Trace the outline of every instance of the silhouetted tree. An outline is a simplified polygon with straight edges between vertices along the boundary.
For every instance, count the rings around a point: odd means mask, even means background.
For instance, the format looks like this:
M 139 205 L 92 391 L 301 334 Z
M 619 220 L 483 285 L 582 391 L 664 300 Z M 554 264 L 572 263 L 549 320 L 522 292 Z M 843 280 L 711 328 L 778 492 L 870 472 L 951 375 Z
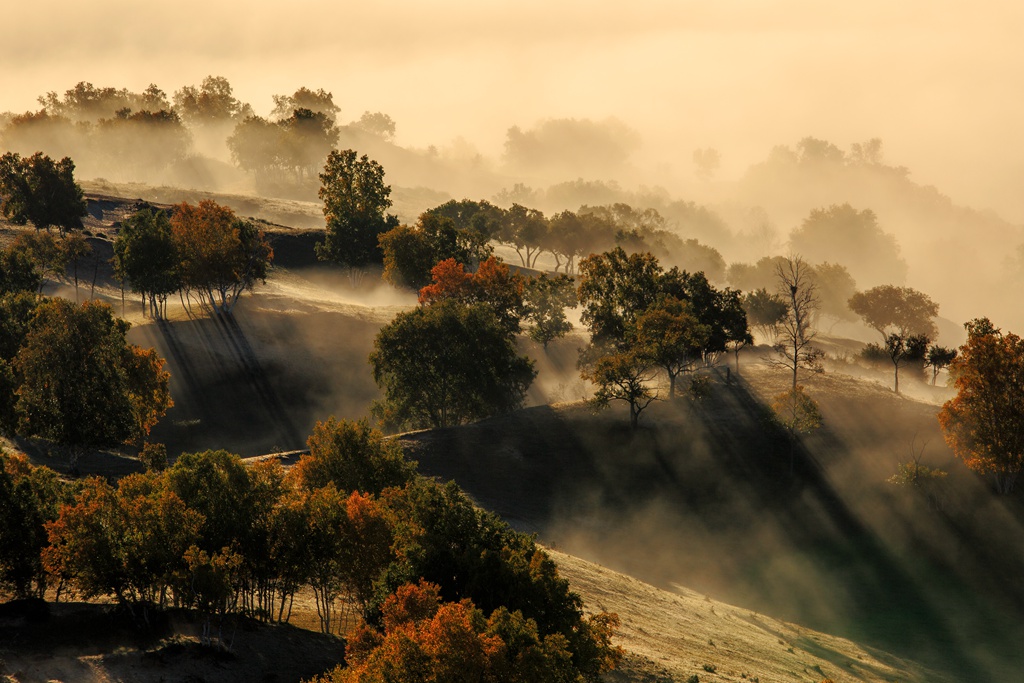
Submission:
M 776 265 L 779 294 L 786 300 L 787 312 L 779 326 L 780 334 L 775 346 L 778 356 L 773 362 L 791 371 L 793 375 L 792 390 L 796 391 L 798 384 L 798 373 L 801 368 L 818 370 L 821 351 L 812 345 L 817 333 L 812 326 L 812 318 L 819 305 L 811 267 L 799 256 L 793 256 Z
M 530 338 L 537 342 L 542 343 L 545 349 L 550 342 L 567 334 L 574 327 L 568 320 L 564 311 L 568 308 L 576 308 L 578 304 L 574 283 L 569 276 L 562 274 L 551 277 L 543 274 L 527 282 L 524 293 L 525 319 L 532 324 L 528 332 Z
M 932 339 L 938 332 L 934 320 L 938 313 L 938 306 L 929 296 L 912 288 L 889 285 L 881 285 L 862 292 L 856 292 L 849 300 L 849 308 L 862 318 L 867 325 L 878 332 L 885 343 L 889 336 L 894 333 L 906 339 L 915 335 L 924 335 Z

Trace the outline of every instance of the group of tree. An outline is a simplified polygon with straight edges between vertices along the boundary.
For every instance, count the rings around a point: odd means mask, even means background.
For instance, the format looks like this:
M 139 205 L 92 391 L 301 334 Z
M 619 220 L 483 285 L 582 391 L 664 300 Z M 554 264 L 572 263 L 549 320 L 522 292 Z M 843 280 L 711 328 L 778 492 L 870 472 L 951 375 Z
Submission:
M 595 680 L 616 663 L 621 653 L 609 643 L 616 621 L 614 615 L 584 616 L 581 601 L 532 537 L 515 532 L 495 516 L 480 510 L 455 486 L 416 476 L 414 463 L 405 460 L 400 446 L 363 422 L 331 421 L 318 423 L 309 441 L 310 452 L 287 472 L 276 460 L 247 464 L 224 450 L 182 454 L 167 470 L 128 475 L 114 485 L 95 477 L 70 486 L 19 458 L 0 456 L 0 492 L 0 547 L 0 583 L 18 596 L 41 595 L 47 586 L 56 586 L 58 597 L 72 593 L 88 598 L 110 597 L 142 621 L 155 609 L 174 606 L 195 609 L 204 619 L 203 641 L 227 643 L 225 628 L 238 614 L 268 622 L 288 622 L 295 593 L 304 586 L 315 592 L 321 629 L 328 634 L 346 630 L 345 613 L 363 624 L 349 642 L 345 668 L 330 675 L 358 681 L 387 662 L 401 625 L 435 620 L 433 627 L 446 632 L 453 621 L 436 621 L 437 615 L 468 617 L 472 637 L 433 643 L 435 656 L 463 661 L 479 656 L 479 646 L 505 645 L 501 653 L 489 652 L 485 665 L 503 680 Z M 430 638 L 416 641 L 419 648 L 431 648 Z M 407 660 L 390 660 L 392 666 L 410 666 Z
M 109 306 L 95 301 L 80 305 L 59 298 L 49 299 L 39 296 L 31 272 L 14 277 L 8 266 L 12 261 L 9 256 L 0 260 L 0 280 L 5 287 L 0 296 L 0 432 L 46 438 L 70 451 L 73 467 L 84 449 L 141 443 L 171 405 L 165 361 L 151 349 L 144 349 L 127 343 L 128 322 L 115 318 Z M 16 253 L 11 246 L 4 254 Z
M 414 427 L 444 427 L 463 423 L 520 407 L 535 374 L 533 362 L 518 353 L 515 340 L 526 312 L 523 296 L 525 285 L 523 277 L 510 273 L 509 268 L 491 257 L 473 273 L 466 273 L 462 264 L 451 258 L 438 264 L 432 270 L 433 283 L 420 290 L 420 305 L 414 310 L 401 313 L 378 333 L 370 359 L 375 380 L 384 392 L 384 397 L 375 407 L 375 412 L 389 428 Z
M 61 234 L 82 229 L 82 218 L 87 212 L 83 191 L 74 178 L 75 163 L 67 156 L 56 162 L 48 156 L 38 152 L 29 157 L 22 157 L 13 151 L 0 155 L 0 214 L 16 225 L 25 225 L 30 223 L 38 229 L 58 228 Z
M 265 282 L 273 257 L 273 251 L 260 228 L 251 221 L 238 218 L 231 209 L 212 200 L 202 200 L 197 206 L 184 202 L 167 211 L 145 206 L 122 222 L 115 242 L 113 263 L 116 276 L 142 297 L 144 311 L 148 308 L 156 318 L 164 316 L 168 295 L 177 291 L 184 302 L 191 302 L 192 295 L 217 314 L 230 314 L 242 292 L 252 289 L 258 281 Z
M 677 378 L 700 365 L 712 365 L 722 352 L 752 342 L 739 292 L 728 289 L 718 291 L 701 272 L 690 274 L 675 267 L 666 272 L 650 253 L 627 254 L 622 248 L 589 256 L 579 263 L 578 297 L 582 310 L 581 320 L 590 329 L 590 345 L 581 351 L 580 366 L 582 376 L 597 386 L 595 401 L 602 406 L 613 400 L 622 400 L 629 404 L 631 426 L 635 428 L 641 413 L 658 396 L 651 383 L 658 371 L 664 372 L 669 382 L 669 399 L 674 398 Z

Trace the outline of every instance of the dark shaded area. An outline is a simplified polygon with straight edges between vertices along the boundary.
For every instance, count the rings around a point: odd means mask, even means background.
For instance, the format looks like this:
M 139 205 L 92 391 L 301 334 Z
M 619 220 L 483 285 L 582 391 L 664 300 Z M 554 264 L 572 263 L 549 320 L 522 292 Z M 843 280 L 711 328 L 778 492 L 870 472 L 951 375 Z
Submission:
M 365 416 L 378 393 L 366 363 L 379 323 L 339 313 L 273 310 L 274 302 L 257 296 L 240 300 L 233 317 L 197 319 L 138 326 L 129 331 L 130 342 L 153 347 L 167 360 L 174 406 L 152 432 L 151 440 L 167 444 L 170 455 L 207 449 L 226 448 L 244 456 L 302 448 L 316 421 L 331 416 L 354 419 Z
M 410 434 L 402 437 L 423 472 L 456 480 L 482 504 L 556 547 L 669 589 L 675 582 L 738 605 L 862 642 L 920 662 L 966 681 L 1010 680 L 1020 661 L 1023 566 L 1018 504 L 997 499 L 942 446 L 932 406 L 894 398 L 889 392 L 849 380 L 824 379 L 808 382 L 809 392 L 821 402 L 827 428 L 807 440 L 797 454 L 795 474 L 790 477 L 788 437 L 768 421 L 760 398 L 744 380 L 724 381 L 724 373 L 717 377 L 711 396 L 702 403 L 659 404 L 632 434 L 623 414 L 592 415 L 586 407 L 554 409 L 545 405 L 458 429 Z M 952 471 L 939 512 L 924 497 L 885 483 L 899 458 L 907 459 L 914 438 L 930 441 L 925 461 Z M 771 372 L 760 371 L 773 394 Z

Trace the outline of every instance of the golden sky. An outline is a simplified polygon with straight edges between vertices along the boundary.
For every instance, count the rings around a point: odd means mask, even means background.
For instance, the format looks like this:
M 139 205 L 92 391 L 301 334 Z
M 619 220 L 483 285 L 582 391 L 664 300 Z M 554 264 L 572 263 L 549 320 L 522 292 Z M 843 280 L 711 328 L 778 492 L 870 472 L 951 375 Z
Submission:
M 62 91 L 81 81 L 140 90 L 153 81 L 169 93 L 211 74 L 225 76 L 258 113 L 269 114 L 273 94 L 290 93 L 300 85 L 332 91 L 346 121 L 368 110 L 388 112 L 398 123 L 398 143 L 417 146 L 444 145 L 461 135 L 486 154 L 498 155 L 509 125 L 529 126 L 545 117 L 617 118 L 641 133 L 651 167 L 688 167 L 694 147 L 715 146 L 723 153 L 723 175 L 737 175 L 777 144 L 791 144 L 807 134 L 828 139 L 842 147 L 876 136 L 885 140 L 888 161 L 911 167 L 915 180 L 934 184 L 963 202 L 997 206 L 1015 220 L 1024 221 L 1024 62 L 1024 4 L 1018 0 L 969 3 L 940 0 L 864 0 L 855 3 L 785 0 L 581 2 L 570 1 L 402 0 L 362 3 L 314 0 L 226 2 L 187 0 L 159 3 L 118 0 L 42 0 L 5 7 L 5 39 L 0 42 L 0 111 L 36 109 L 35 96 L 50 90 Z

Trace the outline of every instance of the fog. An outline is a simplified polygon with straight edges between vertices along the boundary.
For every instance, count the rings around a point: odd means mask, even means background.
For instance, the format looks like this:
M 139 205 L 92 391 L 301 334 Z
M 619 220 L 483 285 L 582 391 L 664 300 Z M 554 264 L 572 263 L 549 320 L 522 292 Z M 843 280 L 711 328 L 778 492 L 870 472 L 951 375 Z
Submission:
M 188 0 L 162 6 L 102 0 L 89 3 L 18 3 L 6 9 L 6 25 L 16 27 L 0 46 L 4 74 L 0 110 L 20 112 L 36 108 L 35 97 L 50 89 L 62 92 L 82 80 L 140 90 L 153 81 L 169 92 L 213 74 L 225 75 L 235 87 L 237 96 L 265 116 L 271 109 L 271 94 L 291 92 L 301 84 L 332 90 L 345 118 L 356 118 L 365 110 L 387 112 L 398 122 L 397 143 L 411 147 L 444 146 L 460 136 L 488 156 L 499 155 L 509 126 L 529 127 L 546 118 L 615 118 L 637 131 L 643 141 L 636 157 L 651 182 L 678 187 L 692 181 L 691 152 L 711 145 L 722 151 L 722 177 L 737 177 L 773 146 L 813 135 L 844 145 L 877 136 L 886 141 L 892 158 L 913 169 L 917 181 L 938 186 L 962 203 L 993 207 L 1016 221 L 1024 220 L 1024 199 L 1017 190 L 1024 179 L 1024 159 L 1007 151 L 1024 148 L 1024 95 L 1015 87 L 1024 59 L 1018 42 L 1024 23 L 1024 8 L 1011 0 L 973 4 L 916 0 L 896 4 L 879 1 L 840 5 L 791 0 L 767 5 L 752 0 L 717 3 L 641 1 L 624 9 L 620 4 L 516 2 L 485 3 L 396 1 L 356 7 L 311 0 L 286 5 L 268 2 L 211 4 Z

